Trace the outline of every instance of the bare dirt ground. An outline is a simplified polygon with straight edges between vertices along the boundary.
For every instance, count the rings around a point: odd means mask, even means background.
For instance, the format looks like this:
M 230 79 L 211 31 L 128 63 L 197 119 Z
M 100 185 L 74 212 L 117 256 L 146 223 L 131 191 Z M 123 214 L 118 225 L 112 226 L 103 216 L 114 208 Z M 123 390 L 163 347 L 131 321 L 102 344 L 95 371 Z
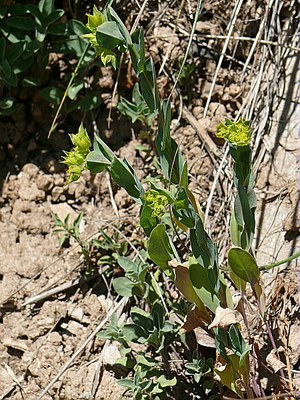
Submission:
M 51 381 L 56 379 L 44 399 L 117 399 L 124 391 L 117 383 L 105 350 L 105 343 L 94 336 L 117 304 L 119 316 L 124 310 L 124 304 L 115 303 L 108 284 L 98 273 L 87 279 L 83 272 L 83 261 L 78 244 L 71 240 L 68 247 L 60 248 L 51 216 L 54 212 L 63 220 L 69 213 L 74 220 L 80 211 L 84 213 L 84 222 L 81 226 L 81 237 L 88 240 L 99 236 L 99 229 L 110 229 L 112 223 L 135 243 L 140 244 L 137 210 L 123 190 L 115 187 L 104 173 L 93 178 L 88 173 L 67 187 L 65 170 L 59 162 L 62 149 L 68 147 L 66 132 L 55 137 L 49 146 L 45 140 L 35 140 L 29 134 L 32 121 L 25 123 L 16 116 L 12 120 L 0 122 L 7 139 L 2 138 L 3 162 L 0 219 L 0 399 L 37 400 Z M 230 166 L 221 144 L 214 136 L 216 125 L 226 117 L 232 118 L 242 114 L 254 121 L 254 156 L 257 179 L 256 191 L 258 199 L 257 232 L 255 248 L 260 264 L 270 263 L 295 253 L 299 227 L 297 216 L 297 146 L 299 103 L 296 89 L 298 57 L 292 26 L 296 5 L 282 2 L 277 17 L 282 29 L 281 45 L 271 45 L 266 42 L 278 43 L 278 32 L 269 37 L 265 36 L 264 16 L 272 17 L 272 11 L 257 1 L 249 2 L 236 11 L 237 19 L 232 21 L 234 1 L 205 1 L 188 62 L 195 64 L 195 71 L 190 78 L 192 85 L 187 91 L 182 86 L 174 98 L 173 136 L 180 144 L 189 163 L 190 186 L 206 212 L 208 227 L 219 244 L 222 263 L 228 249 L 228 239 L 224 232 L 228 227 L 232 185 Z M 149 51 L 158 66 L 161 95 L 166 97 L 172 87 L 172 77 L 186 48 L 196 2 L 187 2 L 180 10 L 176 7 L 149 1 L 141 20 L 149 41 Z M 296 262 L 264 275 L 268 296 L 268 307 L 271 323 L 280 314 L 280 326 L 273 326 L 282 344 L 282 351 L 288 355 L 290 379 L 296 379 L 299 362 L 298 311 Z M 130 132 L 129 124 L 113 113 L 114 125 L 109 130 L 104 124 L 107 109 L 96 121 L 100 134 L 136 167 L 141 177 L 151 172 L 151 156 L 135 149 L 140 140 L 138 128 Z M 110 69 L 102 68 L 99 73 L 104 88 L 101 95 L 110 103 L 115 76 Z M 50 125 L 51 115 L 42 123 L 35 121 L 40 137 L 44 137 Z M 231 40 L 225 48 L 229 21 L 233 26 L 230 34 L 233 38 L 248 36 L 248 40 Z M 138 12 L 135 5 L 126 22 L 131 25 Z M 261 29 L 262 44 L 254 41 Z M 113 128 L 124 129 L 122 135 Z

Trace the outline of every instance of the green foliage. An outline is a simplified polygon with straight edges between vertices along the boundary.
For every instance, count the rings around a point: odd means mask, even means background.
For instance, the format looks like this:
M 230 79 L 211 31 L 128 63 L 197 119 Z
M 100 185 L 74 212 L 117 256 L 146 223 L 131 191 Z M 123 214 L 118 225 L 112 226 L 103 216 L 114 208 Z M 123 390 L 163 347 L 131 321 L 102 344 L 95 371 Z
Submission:
M 245 281 L 250 283 L 253 286 L 259 279 L 259 269 L 253 256 L 246 251 L 240 248 L 231 248 L 229 252 L 228 258 L 229 264 L 233 272 L 240 278 Z
M 152 126 L 156 113 L 151 113 L 149 108 L 143 98 L 140 92 L 138 82 L 134 85 L 132 97 L 132 103 L 125 98 L 121 97 L 119 102 L 117 108 L 123 115 L 131 119 L 132 123 L 134 123 L 139 120 L 145 125 Z
M 104 14 L 95 9 L 88 22 L 89 40 L 101 57 L 109 51 L 113 57 L 109 62 L 114 66 L 121 53 L 129 52 L 134 70 L 140 81 L 134 86 L 133 104 L 122 99 L 118 107 L 120 111 L 131 118 L 133 122 L 140 119 L 144 124 L 149 115 L 158 115 L 158 130 L 155 142 L 158 159 L 156 177 L 145 182 L 151 186 L 146 192 L 131 165 L 125 160 L 119 159 L 99 137 L 95 136 L 93 149 L 90 153 L 87 145 L 83 160 L 76 159 L 72 152 L 69 158 L 71 166 L 89 168 L 93 173 L 107 170 L 116 184 L 124 188 L 127 192 L 140 206 L 140 224 L 148 239 L 147 244 L 148 256 L 163 272 L 194 307 L 188 308 L 185 326 L 193 320 L 192 329 L 206 324 L 214 334 L 217 353 L 214 368 L 222 383 L 241 397 L 250 392 L 250 364 L 249 360 L 250 346 L 242 335 L 236 318 L 227 320 L 223 315 L 221 319 L 218 313 L 233 312 L 233 302 L 224 270 L 220 268 L 217 247 L 205 229 L 202 211 L 194 196 L 188 189 L 188 167 L 179 147 L 170 134 L 171 116 L 171 106 L 168 100 L 161 101 L 159 97 L 153 60 L 145 58 L 144 38 L 142 30 L 137 30 L 131 35 L 112 8 L 108 7 Z M 132 261 L 120 256 L 118 261 L 124 272 L 124 276 L 114 279 L 113 284 L 115 290 L 119 295 L 127 297 L 138 296 L 144 298 L 150 311 L 135 307 L 131 309 L 131 322 L 119 327 L 116 318 L 112 319 L 111 326 L 101 333 L 102 338 L 120 341 L 122 358 L 119 363 L 132 371 L 132 378 L 119 381 L 133 394 L 134 399 L 167 399 L 172 397 L 172 389 L 177 383 L 173 373 L 165 367 L 170 343 L 178 339 L 177 327 L 166 318 L 164 306 L 160 303 L 163 293 L 154 278 L 149 279 L 148 268 L 146 262 Z M 234 162 L 234 183 L 237 191 L 232 212 L 230 231 L 233 245 L 228 254 L 228 274 L 238 290 L 244 294 L 246 286 L 249 282 L 254 295 L 261 306 L 263 291 L 260 285 L 260 271 L 251 250 L 254 234 L 256 201 L 252 168 L 250 142 L 251 137 L 250 122 L 240 119 L 236 122 L 227 120 L 217 128 L 217 136 L 228 140 L 230 154 Z M 213 395 L 214 382 L 204 378 L 212 375 L 212 360 L 206 360 L 194 354 L 193 359 L 186 363 L 186 376 L 193 376 L 196 383 L 202 382 L 202 393 Z M 186 239 L 186 254 L 180 256 L 175 248 L 180 232 Z M 146 346 L 143 354 L 130 346 L 130 342 Z M 75 153 L 79 142 L 75 141 Z M 259 313 L 263 316 L 262 306 Z
M 136 261 L 132 261 L 127 258 L 123 257 L 118 257 L 118 263 L 123 270 L 124 270 L 125 276 L 116 278 L 113 281 L 113 286 L 116 292 L 121 296 L 126 297 L 130 297 L 135 295 L 142 297 L 147 297 L 149 293 L 149 285 L 146 280 L 146 276 L 148 269 L 148 264 L 145 263 L 138 258 Z
M 148 253 L 153 262 L 162 268 L 168 276 L 175 279 L 180 291 L 193 301 L 202 313 L 204 318 L 209 318 L 205 306 L 214 314 L 219 305 L 226 307 L 232 303 L 226 283 L 219 270 L 217 248 L 205 230 L 201 217 L 202 213 L 194 197 L 188 190 L 188 174 L 187 165 L 177 144 L 170 136 L 171 110 L 169 101 L 159 101 L 154 65 L 152 59 L 146 61 L 142 31 L 135 32 L 131 37 L 112 9 L 108 8 L 105 23 L 95 11 L 94 20 L 98 17 L 101 23 L 97 28 L 93 27 L 97 42 L 96 46 L 122 52 L 127 48 L 131 56 L 135 72 L 140 77 L 139 88 L 135 86 L 135 96 L 143 99 L 152 113 L 158 113 L 158 131 L 155 143 L 160 165 L 161 175 L 159 179 L 166 187 L 159 187 L 152 184 L 152 188 L 146 193 L 132 168 L 126 160 L 119 160 L 98 137 L 95 138 L 93 151 L 87 156 L 87 167 L 95 173 L 107 169 L 116 183 L 125 189 L 132 198 L 141 205 L 140 223 L 149 239 L 148 246 Z M 253 211 L 249 205 L 248 198 L 253 195 L 249 152 L 240 150 L 245 144 L 239 147 L 235 136 L 235 145 L 231 148 L 237 163 L 243 166 L 241 173 L 237 168 L 235 175 L 235 183 L 239 186 L 234 216 L 236 221 L 235 237 L 238 243 L 245 243 L 245 248 L 250 249 L 254 224 L 249 223 L 249 215 L 253 216 Z M 151 315 L 140 309 L 132 309 L 131 314 L 133 324 L 125 325 L 122 329 L 122 340 L 148 344 L 161 350 L 165 344 L 164 334 L 174 329 L 168 324 L 164 324 L 161 314 L 163 308 L 155 302 Z M 172 222 L 165 216 L 169 205 L 170 219 L 188 234 L 192 250 L 192 256 L 188 268 L 176 266 L 174 275 L 170 262 L 175 259 L 180 261 L 171 237 L 168 232 Z M 128 297 L 135 294 L 143 295 L 145 288 L 138 285 L 146 271 L 139 272 L 135 263 L 122 261 L 126 276 L 118 278 L 114 281 L 114 288 L 121 295 Z M 233 326 L 228 328 L 231 336 L 216 334 L 216 343 L 223 358 L 229 360 L 223 340 L 239 360 L 238 367 L 234 366 L 234 373 L 242 379 L 244 378 L 241 365 L 246 366 L 243 360 L 249 353 L 242 352 L 236 341 L 232 339 L 236 330 Z M 142 384 L 138 383 L 137 390 L 125 380 L 137 397 L 141 396 Z M 246 276 L 238 272 L 235 261 L 233 269 L 238 278 L 243 280 Z M 140 374 L 146 379 L 141 370 L 136 368 L 136 382 L 140 382 Z M 155 325 L 154 315 L 158 315 L 159 327 Z M 227 123 L 232 131 L 235 125 Z M 154 309 L 160 312 L 153 313 Z M 179 276 L 185 280 L 180 281 Z M 235 249 L 230 254 L 234 255 Z
M 40 88 L 44 83 L 40 78 L 48 64 L 50 53 L 72 54 L 79 59 L 83 53 L 86 46 L 81 36 L 89 31 L 81 22 L 74 19 L 66 22 L 64 9 L 56 9 L 53 0 L 41 0 L 36 4 L 22 4 L 15 2 L 7 6 L 0 6 L 0 78 L 5 86 L 4 98 L 0 105 L 0 115 L 9 115 L 14 112 L 15 106 L 11 94 L 15 88 L 30 87 Z M 43 87 L 40 92 L 41 97 L 56 106 L 60 103 L 63 93 L 59 87 Z M 74 100 L 81 89 L 79 82 L 75 82 L 78 88 L 73 87 L 70 93 Z M 91 51 L 82 66 L 90 61 L 94 51 Z
M 131 315 L 132 323 L 119 327 L 115 314 L 111 320 L 110 326 L 98 336 L 107 340 L 114 340 L 119 341 L 121 345 L 120 350 L 122 357 L 115 363 L 125 367 L 132 371 L 132 377 L 119 380 L 119 383 L 127 389 L 132 394 L 134 399 L 141 399 L 148 400 L 152 399 L 155 394 L 155 399 L 169 399 L 172 393 L 172 388 L 177 384 L 177 380 L 175 376 L 169 376 L 169 374 L 165 369 L 164 361 L 161 360 L 161 354 L 167 355 L 167 350 L 170 344 L 177 336 L 175 327 L 170 321 L 166 320 L 165 312 L 161 304 L 156 302 L 152 307 L 151 312 L 147 312 L 134 306 L 131 310 Z M 144 346 L 147 355 L 142 351 L 136 350 L 138 346 L 132 346 L 131 343 L 136 343 Z
M 203 357 L 199 357 L 199 354 L 196 352 L 194 352 L 193 357 L 191 362 L 185 364 L 186 369 L 185 374 L 188 376 L 193 376 L 195 382 L 198 383 L 200 382 L 201 378 L 207 375 L 211 376 L 213 371 L 213 359 L 206 359 Z
M 80 247 L 81 252 L 84 258 L 87 275 L 94 270 L 95 265 L 100 266 L 104 264 L 112 267 L 117 264 L 117 261 L 126 255 L 128 251 L 127 242 L 121 242 L 117 230 L 112 237 L 106 234 L 103 229 L 99 229 L 99 236 L 97 239 L 87 240 L 82 240 L 80 233 L 80 227 L 83 220 L 83 213 L 80 213 L 74 221 L 70 221 L 70 214 L 68 214 L 65 220 L 61 220 L 57 215 L 53 213 L 52 218 L 56 228 L 52 232 L 59 237 L 59 242 L 60 246 L 68 246 L 71 238 L 72 238 L 77 242 Z M 141 286 L 146 288 L 146 284 Z M 136 285 L 139 287 L 140 282 Z M 140 268 L 139 263 L 137 268 Z M 111 271 L 112 268 L 107 272 Z
M 76 219 L 72 222 L 70 222 L 70 214 L 67 215 L 64 221 L 60 220 L 58 216 L 56 214 L 52 214 L 52 218 L 54 223 L 55 223 L 56 229 L 52 232 L 55 234 L 59 236 L 59 242 L 60 246 L 63 246 L 65 242 L 71 238 L 72 237 L 77 241 L 79 240 L 80 230 L 80 225 L 82 221 L 83 217 L 83 213 L 80 213 Z
M 180 71 L 181 71 L 179 78 L 178 83 L 185 97 L 189 97 L 191 92 L 195 86 L 195 82 L 196 76 L 195 72 L 196 70 L 196 66 L 194 62 L 188 63 L 187 62 L 182 66 L 184 60 L 185 59 L 181 58 L 178 61 L 178 72 L 176 73 L 177 77 Z
M 148 252 L 149 256 L 156 265 L 160 266 L 163 270 L 167 270 L 169 267 L 168 262 L 175 258 L 174 252 L 171 244 L 170 239 L 166 231 L 166 226 L 163 224 L 158 224 L 152 231 L 150 235 L 148 248 Z

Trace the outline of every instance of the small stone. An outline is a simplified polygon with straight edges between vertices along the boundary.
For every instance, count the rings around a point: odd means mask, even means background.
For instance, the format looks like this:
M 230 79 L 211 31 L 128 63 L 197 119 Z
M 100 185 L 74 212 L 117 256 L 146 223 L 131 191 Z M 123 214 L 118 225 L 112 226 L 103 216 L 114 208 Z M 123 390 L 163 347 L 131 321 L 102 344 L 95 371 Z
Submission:
M 52 343 L 58 344 L 61 343 L 62 339 L 62 336 L 57 332 L 51 332 L 48 337 L 48 341 Z
M 217 102 L 212 102 L 209 106 L 209 110 L 210 110 L 212 115 L 226 115 L 226 109 L 224 105 Z
M 195 106 L 193 109 L 193 115 L 196 117 L 194 118 L 200 119 L 203 114 L 204 108 L 201 106 Z
M 36 180 L 36 184 L 38 188 L 39 189 L 44 191 L 45 192 L 49 191 L 52 188 L 53 184 L 52 178 L 51 175 L 39 175 Z
M 54 186 L 64 186 L 65 184 L 65 180 L 61 175 L 55 174 L 54 177 Z
M 69 316 L 73 319 L 77 321 L 81 322 L 84 316 L 84 312 L 83 312 L 82 308 L 76 308 L 74 309 L 70 309 L 68 312 Z
M 39 171 L 39 168 L 35 165 L 31 163 L 30 163 L 23 165 L 22 172 L 23 172 L 31 178 L 33 178 L 37 176 Z
M 56 201 L 60 200 L 61 201 L 65 201 L 66 199 L 65 194 L 64 196 L 64 191 L 63 187 L 55 186 L 52 190 L 51 194 L 52 196 L 52 201 L 56 202 Z
M 85 327 L 79 323 L 73 320 L 69 322 L 66 329 L 68 332 L 76 336 L 77 336 L 81 335 L 83 330 L 85 330 Z
M 19 350 L 24 352 L 28 350 L 28 346 L 24 342 L 23 340 L 14 340 L 10 338 L 4 338 L 2 342 L 4 346 L 13 348 L 14 349 Z
M 104 347 L 101 354 L 101 358 L 103 363 L 109 365 L 114 365 L 116 362 L 121 356 L 119 349 L 119 343 L 115 342 L 113 342 L 107 346 Z
M 69 219 L 69 223 L 73 223 L 78 216 L 77 212 L 70 206 L 66 203 L 61 203 L 57 204 L 51 204 L 50 207 L 51 212 L 57 215 L 60 220 L 64 221 L 68 215 L 70 215 Z

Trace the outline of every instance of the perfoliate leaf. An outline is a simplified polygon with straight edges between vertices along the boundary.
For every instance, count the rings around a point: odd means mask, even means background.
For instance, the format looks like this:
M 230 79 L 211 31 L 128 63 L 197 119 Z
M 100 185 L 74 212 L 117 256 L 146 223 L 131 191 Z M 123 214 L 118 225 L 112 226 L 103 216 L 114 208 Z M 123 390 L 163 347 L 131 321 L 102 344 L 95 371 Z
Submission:
M 110 21 L 106 22 L 105 22 L 97 28 L 96 37 L 97 40 L 100 46 L 106 49 L 110 50 L 123 43 L 124 43 L 124 38 L 121 33 L 116 22 Z
M 192 283 L 194 288 L 197 295 L 207 308 L 209 308 L 214 314 L 220 302 L 214 290 L 211 286 L 208 276 L 208 270 L 202 266 L 194 259 L 190 257 L 190 264 L 189 271 Z
M 152 59 L 145 62 L 145 69 L 141 72 L 140 77 L 140 83 L 142 95 L 146 102 L 151 112 L 156 112 L 159 108 L 160 104 L 156 80 L 156 76 L 154 66 Z
M 91 152 L 87 156 L 86 160 L 88 169 L 94 174 L 97 173 L 101 172 L 111 165 L 110 161 L 106 159 L 100 151 L 95 150 Z
M 137 202 L 141 203 L 140 197 L 144 194 L 144 190 L 132 168 L 130 168 L 129 164 L 115 157 L 112 162 L 111 167 L 111 173 L 112 177 L 117 184 L 125 189 L 132 198 Z
M 235 247 L 237 248 L 231 248 L 229 252 L 228 259 L 229 264 L 233 272 L 239 277 L 245 281 L 250 283 L 252 286 L 258 281 L 259 277 L 259 269 L 255 260 L 251 254 L 241 248 Z
M 156 227 L 159 222 L 159 220 L 155 215 L 154 217 L 153 212 L 150 204 L 146 201 L 144 201 L 144 203 L 141 209 L 140 218 L 140 224 L 144 230 L 146 235 L 149 236 L 154 228 Z
M 126 27 L 115 11 L 113 9 L 110 5 L 108 8 L 109 12 L 110 15 L 117 25 L 119 30 L 124 38 L 125 38 L 127 46 L 132 44 L 132 41 L 129 33 Z
M 149 256 L 154 263 L 159 266 L 163 269 L 169 269 L 168 262 L 175 258 L 173 251 L 171 246 L 169 237 L 166 232 L 166 225 L 160 224 L 153 229 L 149 239 L 148 252 Z

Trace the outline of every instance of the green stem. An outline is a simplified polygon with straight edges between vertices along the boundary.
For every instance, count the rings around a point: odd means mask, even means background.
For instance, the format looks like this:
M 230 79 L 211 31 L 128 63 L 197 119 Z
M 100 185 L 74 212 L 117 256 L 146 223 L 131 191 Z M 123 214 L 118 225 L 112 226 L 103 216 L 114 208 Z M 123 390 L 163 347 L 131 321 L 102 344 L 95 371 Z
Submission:
M 274 268 L 281 265 L 289 262 L 299 257 L 300 257 L 300 252 L 298 252 L 294 254 L 287 258 L 273 264 L 266 265 L 264 266 L 260 266 L 259 269 L 261 271 L 266 271 Z
M 81 57 L 78 62 L 74 71 L 72 74 L 71 78 L 65 91 L 62 99 L 57 110 L 51 126 L 48 135 L 48 140 L 50 137 L 52 132 L 55 130 L 56 126 L 56 121 L 58 117 L 62 107 L 64 103 L 69 90 L 72 84 L 74 79 L 77 74 L 78 70 L 88 51 L 90 47 L 90 43 L 89 45 L 88 43 Z

